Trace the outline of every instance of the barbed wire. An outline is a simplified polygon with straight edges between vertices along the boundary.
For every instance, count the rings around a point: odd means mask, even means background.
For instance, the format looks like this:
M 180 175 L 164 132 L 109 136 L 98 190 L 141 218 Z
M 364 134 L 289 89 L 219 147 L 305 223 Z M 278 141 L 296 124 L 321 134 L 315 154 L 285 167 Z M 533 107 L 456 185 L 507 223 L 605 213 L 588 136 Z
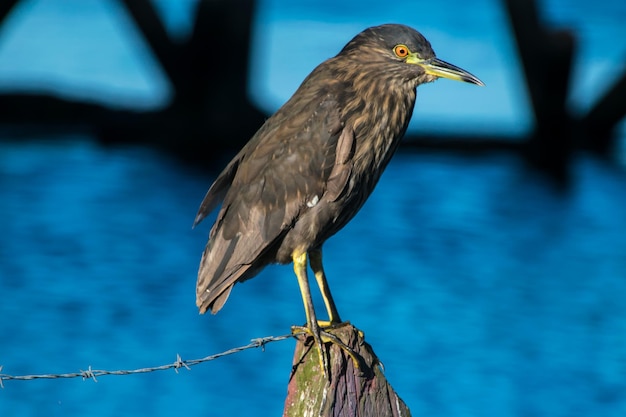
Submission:
M 47 374 L 19 375 L 15 376 L 1 373 L 4 366 L 0 365 L 0 388 L 4 388 L 3 380 L 24 380 L 47 379 L 70 378 L 76 378 L 80 377 L 84 380 L 91 379 L 97 383 L 97 377 L 108 375 L 125 375 L 146 373 L 170 369 L 174 369 L 177 373 L 181 367 L 191 371 L 190 367 L 249 349 L 261 347 L 262 351 L 268 343 L 280 341 L 291 338 L 295 338 L 301 334 L 291 334 L 281 335 L 283 336 L 271 336 L 252 339 L 248 345 L 233 348 L 223 352 L 207 356 L 199 359 L 183 360 L 179 354 L 176 355 L 176 361 L 172 363 L 164 365 L 151 367 L 128 370 L 116 370 L 112 371 L 104 370 L 96 370 L 89 366 L 87 370 L 81 370 L 77 372 L 58 374 Z

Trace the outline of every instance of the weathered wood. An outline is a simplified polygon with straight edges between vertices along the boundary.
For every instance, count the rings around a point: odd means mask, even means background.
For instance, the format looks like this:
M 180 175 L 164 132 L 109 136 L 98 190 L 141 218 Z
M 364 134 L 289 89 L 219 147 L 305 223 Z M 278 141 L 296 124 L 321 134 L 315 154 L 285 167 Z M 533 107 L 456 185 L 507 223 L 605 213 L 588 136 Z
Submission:
M 321 370 L 318 350 L 310 337 L 305 341 L 299 341 L 296 346 L 292 371 L 290 376 L 283 417 L 322 416 L 344 417 L 361 416 L 392 417 L 410 416 L 410 411 L 385 378 L 379 361 L 369 344 L 365 342 L 363 333 L 348 323 L 332 330 L 332 334 L 337 336 L 361 358 L 360 369 L 356 369 L 350 356 L 336 344 L 327 344 L 330 368 L 330 381 L 327 381 Z

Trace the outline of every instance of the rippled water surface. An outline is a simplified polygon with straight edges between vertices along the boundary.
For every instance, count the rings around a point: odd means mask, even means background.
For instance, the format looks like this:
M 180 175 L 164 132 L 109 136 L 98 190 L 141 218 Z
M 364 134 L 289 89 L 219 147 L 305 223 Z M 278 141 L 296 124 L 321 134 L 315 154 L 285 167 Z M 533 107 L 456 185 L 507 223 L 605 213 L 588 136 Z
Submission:
M 570 192 L 559 192 L 529 171 L 515 158 L 497 154 L 474 158 L 404 153 L 395 157 L 372 197 L 354 221 L 326 244 L 327 271 L 341 314 L 363 330 L 386 367 L 386 375 L 415 415 L 594 415 L 621 416 L 626 410 L 626 234 L 626 173 L 585 157 L 576 160 L 576 176 Z M 3 236 L 0 241 L 1 345 L 2 372 L 13 375 L 75 372 L 88 369 L 131 369 L 173 363 L 178 352 L 184 359 L 198 358 L 248 343 L 253 338 L 287 333 L 290 325 L 305 321 L 298 289 L 290 267 L 270 267 L 250 282 L 237 286 L 223 311 L 215 316 L 199 316 L 194 305 L 195 273 L 209 225 L 192 230 L 190 222 L 212 176 L 184 166 L 150 150 L 138 148 L 100 148 L 83 136 L 55 142 L 11 143 L 0 145 L 0 217 Z M 265 350 L 249 350 L 186 370 L 131 376 L 102 376 L 97 383 L 87 380 L 5 381 L 0 406 L 9 415 L 138 414 L 145 415 L 246 415 L 259 407 L 274 416 L 282 410 L 294 341 L 270 343 Z
M 625 416 L 626 410 L 626 173 L 623 168 L 581 155 L 574 157 L 571 187 L 560 190 L 507 153 L 471 157 L 403 151 L 393 159 L 374 194 L 354 220 L 325 246 L 325 263 L 333 293 L 343 317 L 361 329 L 385 366 L 388 379 L 416 416 Z M 250 343 L 250 339 L 288 333 L 291 325 L 304 323 L 302 303 L 291 267 L 270 266 L 254 279 L 236 287 L 224 309 L 217 316 L 199 316 L 194 302 L 197 267 L 211 223 L 190 229 L 197 207 L 220 166 L 212 172 L 190 167 L 150 149 L 135 147 L 100 147 L 92 137 L 47 134 L 32 140 L 1 132 L 0 157 L 0 372 L 8 375 L 61 374 L 91 369 L 122 370 L 172 364 L 178 354 L 184 359 L 200 358 Z M 503 3 L 496 0 L 431 2 L 302 2 L 260 1 L 254 27 L 250 74 L 250 97 L 269 114 L 285 101 L 312 67 L 337 52 L 352 35 L 369 25 L 392 21 L 414 25 L 428 37 L 440 57 L 468 69 L 486 82 L 486 89 L 444 80 L 421 88 L 411 129 L 433 132 L 511 135 L 513 140 L 532 129 L 532 117 Z M 23 0 L 0 31 L 0 91 L 48 93 L 124 109 L 149 110 L 163 107 L 173 95 L 166 77 L 118 1 Z M 185 369 L 126 376 L 6 382 L 0 392 L 0 416 L 206 416 L 281 415 L 295 342 L 289 339 Z M 568 104 L 574 115 L 586 112 L 624 70 L 626 2 L 540 1 L 542 19 L 553 27 L 572 29 L 579 38 Z M 181 40 L 189 30 L 194 1 L 154 0 L 170 34 Z M 617 129 L 622 162 L 626 160 L 626 123 Z M 216 46 L 208 52 L 224 57 L 234 45 Z

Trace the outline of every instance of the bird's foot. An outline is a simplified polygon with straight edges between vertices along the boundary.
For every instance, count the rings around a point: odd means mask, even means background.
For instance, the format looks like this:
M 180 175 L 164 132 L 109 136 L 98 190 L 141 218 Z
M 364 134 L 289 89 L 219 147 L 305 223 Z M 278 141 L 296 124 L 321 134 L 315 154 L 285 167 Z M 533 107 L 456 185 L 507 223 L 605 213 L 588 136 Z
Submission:
M 359 355 L 342 341 L 339 337 L 331 333 L 332 330 L 350 324 L 349 322 L 338 323 L 334 323 L 327 321 L 315 321 L 312 325 L 304 326 L 292 326 L 291 331 L 293 335 L 304 333 L 312 337 L 319 350 L 320 366 L 327 380 L 330 381 L 330 370 L 325 343 L 331 343 L 336 344 L 349 355 L 353 362 L 355 369 L 361 369 L 361 360 Z

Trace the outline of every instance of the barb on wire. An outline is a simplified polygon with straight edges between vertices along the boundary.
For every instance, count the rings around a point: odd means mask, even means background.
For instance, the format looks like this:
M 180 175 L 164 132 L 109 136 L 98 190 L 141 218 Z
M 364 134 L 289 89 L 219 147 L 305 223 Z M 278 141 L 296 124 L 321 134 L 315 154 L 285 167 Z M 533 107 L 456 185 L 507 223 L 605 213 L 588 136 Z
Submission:
M 266 344 L 299 336 L 299 334 L 287 334 L 280 336 L 271 336 L 252 339 L 248 345 L 233 348 L 223 352 L 207 356 L 199 359 L 183 360 L 179 354 L 176 355 L 176 361 L 172 363 L 164 365 L 130 370 L 116 370 L 112 371 L 102 370 L 93 370 L 90 364 L 87 370 L 81 370 L 78 372 L 59 374 L 49 374 L 21 375 L 15 376 L 1 373 L 4 366 L 0 365 L 0 388 L 4 388 L 3 380 L 26 380 L 43 379 L 74 378 L 91 379 L 97 383 L 97 377 L 108 375 L 124 375 L 145 373 L 170 369 L 174 369 L 177 373 L 180 368 L 185 368 L 191 371 L 191 366 L 210 361 L 245 350 L 260 347 L 264 352 Z

